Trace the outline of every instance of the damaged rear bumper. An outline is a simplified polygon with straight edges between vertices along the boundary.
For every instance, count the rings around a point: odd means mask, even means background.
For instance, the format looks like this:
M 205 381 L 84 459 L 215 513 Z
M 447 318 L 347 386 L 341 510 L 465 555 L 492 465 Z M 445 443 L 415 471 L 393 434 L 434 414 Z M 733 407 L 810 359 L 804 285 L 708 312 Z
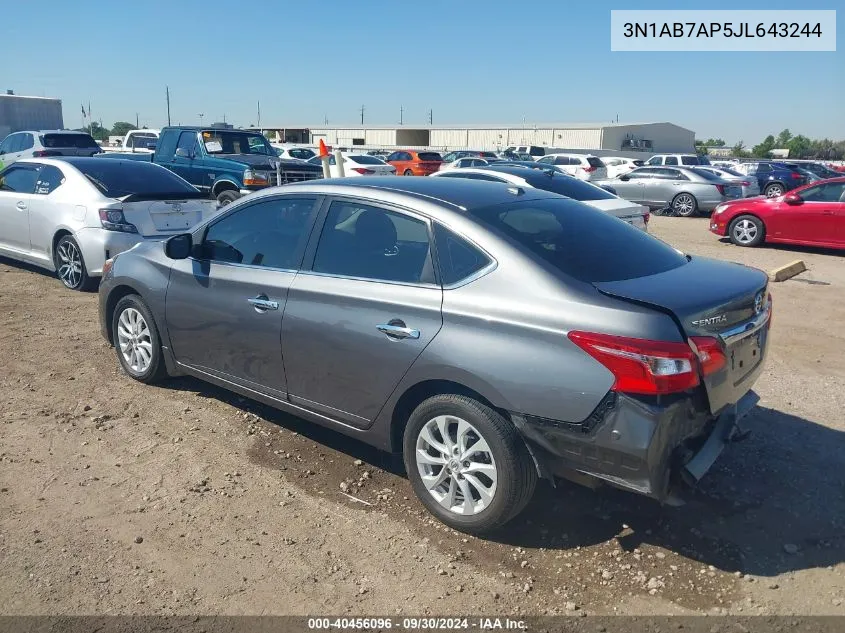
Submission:
M 651 402 L 622 394 L 610 393 L 589 419 L 577 425 L 516 414 L 512 418 L 525 440 L 542 476 L 549 478 L 560 477 L 578 480 L 598 480 L 663 501 L 668 501 L 673 494 L 674 484 L 681 480 L 689 484 L 696 484 L 712 466 L 729 442 L 738 439 L 738 422 L 754 408 L 760 399 L 755 392 L 749 391 L 736 403 L 716 418 L 705 412 L 706 408 L 695 396 L 680 396 L 674 399 Z

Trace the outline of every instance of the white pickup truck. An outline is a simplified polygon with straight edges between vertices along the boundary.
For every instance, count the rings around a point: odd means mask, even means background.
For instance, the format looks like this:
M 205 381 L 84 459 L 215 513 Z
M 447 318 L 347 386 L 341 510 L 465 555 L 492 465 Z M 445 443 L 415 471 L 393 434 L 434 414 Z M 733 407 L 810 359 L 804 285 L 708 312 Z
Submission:
M 120 152 L 124 153 L 128 152 L 139 153 L 153 153 L 155 149 L 155 145 L 160 135 L 160 130 L 156 129 L 136 129 L 128 132 L 121 142 L 115 145 L 107 145 L 102 148 L 104 152 Z

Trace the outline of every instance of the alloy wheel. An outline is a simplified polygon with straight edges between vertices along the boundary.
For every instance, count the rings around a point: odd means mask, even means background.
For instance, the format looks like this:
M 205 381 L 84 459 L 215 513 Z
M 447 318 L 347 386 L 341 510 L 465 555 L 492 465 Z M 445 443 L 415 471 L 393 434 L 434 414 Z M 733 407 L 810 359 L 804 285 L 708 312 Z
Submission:
M 119 315 L 117 332 L 120 351 L 128 367 L 138 374 L 142 374 L 148 370 L 152 362 L 152 340 L 149 327 L 143 316 L 137 309 L 128 307 Z
M 695 202 L 690 194 L 681 194 L 676 199 L 674 205 L 674 209 L 678 215 L 685 216 L 691 214 L 695 209 Z
M 73 241 L 67 240 L 61 243 L 57 250 L 57 255 L 59 262 L 58 271 L 58 275 L 65 286 L 71 289 L 75 289 L 80 285 L 82 278 L 82 259 L 78 248 Z
M 783 188 L 779 185 L 772 185 L 766 189 L 766 197 L 773 198 L 781 196 L 784 192 Z
M 487 508 L 493 500 L 496 492 L 498 477 L 497 467 L 488 443 L 474 426 L 460 417 L 449 415 L 441 415 L 430 420 L 422 428 L 417 438 L 415 459 L 422 482 L 437 503 L 450 512 L 465 516 L 475 515 Z
M 738 221 L 733 228 L 733 236 L 737 242 L 744 244 L 748 244 L 754 241 L 758 234 L 758 228 L 756 224 L 750 220 L 746 219 Z

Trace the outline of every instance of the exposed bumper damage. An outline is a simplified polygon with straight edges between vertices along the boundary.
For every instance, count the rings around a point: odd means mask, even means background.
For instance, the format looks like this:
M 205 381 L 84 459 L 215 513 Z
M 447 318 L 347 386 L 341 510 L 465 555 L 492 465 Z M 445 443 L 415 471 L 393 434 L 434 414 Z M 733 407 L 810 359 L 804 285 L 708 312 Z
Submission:
M 737 423 L 756 406 L 760 398 L 750 390 L 746 395 L 716 418 L 705 412 L 707 407 L 694 396 L 680 396 L 670 401 L 650 402 L 621 394 L 610 393 L 588 419 L 578 425 L 516 414 L 512 416 L 517 427 L 523 435 L 543 477 L 592 478 L 666 502 L 674 501 L 675 484 L 682 482 L 695 485 L 711 467 L 728 443 L 746 437 Z

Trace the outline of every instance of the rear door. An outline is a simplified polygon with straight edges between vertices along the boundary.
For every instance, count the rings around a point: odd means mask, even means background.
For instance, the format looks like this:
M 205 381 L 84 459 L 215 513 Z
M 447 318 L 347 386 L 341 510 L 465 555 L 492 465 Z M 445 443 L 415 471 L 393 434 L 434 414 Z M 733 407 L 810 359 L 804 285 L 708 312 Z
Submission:
M 302 271 L 292 283 L 282 326 L 282 344 L 291 402 L 359 428 L 368 428 L 403 376 L 441 328 L 442 291 L 434 276 L 429 221 L 409 211 L 344 197 L 330 200 L 321 233 L 313 237 Z
M 318 197 L 289 195 L 261 199 L 251 204 L 240 205 L 208 225 L 193 256 L 173 263 L 166 299 L 166 316 L 171 345 L 177 361 L 193 370 L 278 398 L 285 398 L 287 388 L 281 342 L 281 325 L 289 288 L 295 276 L 313 225 Z
M 27 254 L 31 250 L 29 217 L 30 213 L 30 207 L 35 199 L 34 193 L 39 171 L 37 164 L 18 163 L 7 168 L 0 176 L 0 247 L 14 254 Z

